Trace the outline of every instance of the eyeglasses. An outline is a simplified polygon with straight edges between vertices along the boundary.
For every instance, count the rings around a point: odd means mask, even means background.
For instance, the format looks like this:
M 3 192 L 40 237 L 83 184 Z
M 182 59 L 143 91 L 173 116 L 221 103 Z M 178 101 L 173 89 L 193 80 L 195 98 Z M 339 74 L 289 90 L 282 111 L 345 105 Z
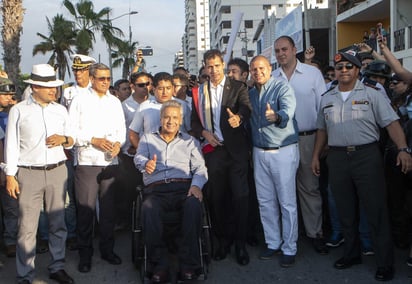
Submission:
M 335 70 L 338 70 L 339 71 L 343 69 L 343 68 L 347 68 L 345 69 L 350 70 L 354 68 L 354 64 L 350 63 L 345 63 L 347 64 L 339 64 L 335 65 Z
M 397 85 L 399 82 L 400 84 L 400 81 L 394 80 L 393 79 L 390 83 L 390 84 Z
M 144 83 L 135 83 L 134 85 L 141 88 L 147 87 L 152 84 L 150 82 L 146 82 Z
M 108 81 L 110 82 L 111 81 L 111 77 L 94 77 L 97 81 L 101 82 Z

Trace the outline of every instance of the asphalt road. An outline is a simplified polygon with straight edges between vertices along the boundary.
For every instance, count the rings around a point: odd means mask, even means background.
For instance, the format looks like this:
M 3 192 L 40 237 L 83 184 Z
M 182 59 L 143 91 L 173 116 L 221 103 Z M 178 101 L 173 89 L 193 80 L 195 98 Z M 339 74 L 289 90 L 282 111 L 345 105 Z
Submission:
M 246 266 L 239 266 L 235 260 L 234 253 L 224 260 L 219 262 L 212 261 L 206 283 L 216 283 L 243 284 L 254 283 L 258 284 L 275 283 L 331 283 L 335 284 L 342 283 L 378 283 L 374 279 L 375 265 L 374 256 L 363 257 L 363 264 L 354 266 L 346 270 L 335 270 L 332 263 L 342 255 L 342 248 L 332 249 L 328 255 L 322 256 L 315 253 L 309 241 L 305 237 L 301 237 L 298 246 L 298 253 L 295 266 L 290 268 L 280 268 L 278 257 L 270 260 L 261 260 L 257 258 L 263 246 L 255 248 L 248 247 L 251 259 L 250 264 Z M 115 250 L 123 260 L 123 265 L 113 266 L 100 259 L 96 242 L 91 273 L 84 274 L 77 272 L 78 252 L 66 251 L 66 270 L 75 280 L 76 284 L 114 283 L 118 284 L 129 283 L 140 283 L 138 271 L 131 262 L 131 234 L 127 232 L 118 232 L 116 238 L 116 246 Z M 396 272 L 395 279 L 389 283 L 412 283 L 412 268 L 404 264 L 408 254 L 408 250 L 395 250 L 396 262 L 395 266 Z M 36 261 L 36 277 L 33 284 L 56 283 L 48 279 L 47 265 L 50 257 L 48 253 L 37 256 Z M 1 253 L 0 260 L 5 264 L 0 270 L 0 284 L 16 283 L 15 276 L 15 259 L 7 258 Z M 197 281 L 194 283 L 201 283 L 205 281 Z

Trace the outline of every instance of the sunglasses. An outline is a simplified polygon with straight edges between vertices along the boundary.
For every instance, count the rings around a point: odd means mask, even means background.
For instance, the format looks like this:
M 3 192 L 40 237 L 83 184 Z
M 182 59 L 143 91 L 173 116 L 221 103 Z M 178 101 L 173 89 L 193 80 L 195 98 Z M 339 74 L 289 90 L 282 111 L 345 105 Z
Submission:
M 110 82 L 111 81 L 111 77 L 94 77 L 97 81 L 101 82 L 108 81 Z
M 346 68 L 346 70 L 350 70 L 354 68 L 354 64 L 350 63 L 345 63 L 347 64 L 339 64 L 335 65 L 335 70 L 338 70 L 339 71 L 343 69 L 344 68 Z
M 146 82 L 144 83 L 135 83 L 134 85 L 141 88 L 147 87 L 152 84 L 150 82 Z

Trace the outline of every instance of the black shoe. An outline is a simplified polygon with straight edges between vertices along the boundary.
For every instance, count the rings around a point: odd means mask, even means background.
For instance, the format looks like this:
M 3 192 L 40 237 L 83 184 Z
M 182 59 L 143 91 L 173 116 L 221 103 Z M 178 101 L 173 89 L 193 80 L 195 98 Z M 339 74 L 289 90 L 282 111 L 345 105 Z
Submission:
M 113 252 L 112 253 L 106 254 L 101 256 L 102 259 L 106 261 L 110 264 L 115 265 L 120 265 L 122 262 L 121 258 L 118 256 Z
M 295 263 L 295 255 L 288 255 L 282 254 L 281 257 L 280 262 L 280 266 L 286 268 L 292 267 Z
M 49 276 L 49 278 L 56 281 L 61 284 L 73 284 L 74 282 L 74 280 L 64 271 L 66 270 L 61 269 L 54 273 L 51 273 Z
M 263 250 L 259 256 L 259 258 L 263 260 L 267 260 L 272 259 L 275 255 L 280 254 L 282 252 L 280 248 L 276 249 L 274 249 L 266 248 L 264 251 Z
M 250 259 L 247 251 L 245 247 L 246 246 L 237 246 L 236 245 L 235 250 L 236 257 L 238 264 L 242 265 L 246 265 L 248 264 Z
M 394 270 L 393 266 L 387 266 L 385 267 L 378 267 L 378 268 L 375 275 L 375 279 L 379 281 L 389 281 L 393 279 L 394 277 Z
M 317 237 L 312 239 L 314 240 L 312 241 L 314 248 L 316 252 L 322 255 L 325 255 L 329 253 L 329 250 L 323 237 Z
M 36 252 L 37 254 L 41 254 L 45 253 L 49 251 L 48 242 L 48 240 L 38 240 L 36 246 Z
M 88 260 L 83 259 L 85 260 L 80 260 L 79 264 L 78 265 L 78 271 L 82 273 L 86 273 L 90 272 L 91 268 L 91 259 L 86 259 Z
M 334 263 L 334 268 L 339 269 L 345 269 L 349 268 L 354 265 L 359 264 L 363 263 L 362 262 L 361 258 L 359 257 L 351 259 L 346 259 L 343 257 L 342 257 Z

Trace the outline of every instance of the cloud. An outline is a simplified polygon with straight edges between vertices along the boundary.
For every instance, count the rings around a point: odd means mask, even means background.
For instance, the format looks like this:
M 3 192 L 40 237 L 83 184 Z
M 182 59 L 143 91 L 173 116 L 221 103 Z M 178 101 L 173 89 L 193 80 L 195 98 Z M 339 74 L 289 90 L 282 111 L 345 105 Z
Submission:
M 181 39 L 184 32 L 184 1 L 156 0 L 145 1 L 141 6 L 142 1 L 132 0 L 101 0 L 97 1 L 93 1 L 95 10 L 99 10 L 105 7 L 112 7 L 111 19 L 132 11 L 138 11 L 138 14 L 130 16 L 130 25 L 132 33 L 132 40 L 137 41 L 144 46 L 148 45 L 153 47 L 154 51 L 154 57 L 146 57 L 147 67 L 158 66 L 149 71 L 157 72 L 162 71 L 171 72 L 172 66 L 174 59 L 174 54 L 181 49 Z M 33 46 L 42 40 L 37 36 L 37 32 L 48 35 L 46 16 L 51 20 L 56 14 L 62 14 L 69 18 L 69 15 L 66 10 L 62 5 L 62 1 L 50 0 L 28 0 L 23 2 L 23 5 L 26 10 L 24 17 L 23 28 L 23 33 L 21 39 L 21 56 L 22 54 L 21 67 L 22 73 L 30 73 L 33 64 L 44 63 L 47 61 L 51 54 L 43 55 L 39 53 L 33 57 L 32 54 Z M 95 47 L 92 54 L 96 59 L 100 59 L 102 63 L 108 64 L 108 49 L 106 44 L 102 42 L 101 37 L 97 35 Z M 129 37 L 129 17 L 125 15 L 113 21 L 113 25 L 122 29 L 126 39 Z M 117 68 L 113 73 L 115 79 L 120 77 L 121 69 Z M 66 77 L 66 81 L 74 79 Z

